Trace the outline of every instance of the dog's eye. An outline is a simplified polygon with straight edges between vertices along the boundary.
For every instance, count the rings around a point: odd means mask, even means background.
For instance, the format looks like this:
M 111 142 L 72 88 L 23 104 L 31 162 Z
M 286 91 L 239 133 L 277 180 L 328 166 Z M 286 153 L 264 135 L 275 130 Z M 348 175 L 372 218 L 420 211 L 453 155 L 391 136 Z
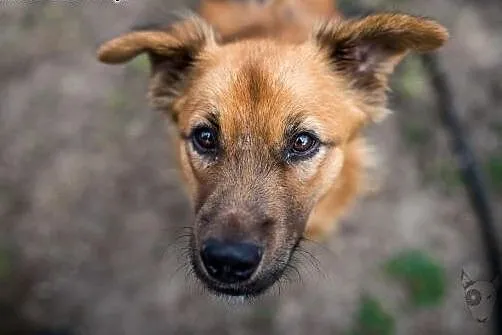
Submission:
M 308 151 L 315 145 L 316 141 L 316 139 L 311 135 L 307 133 L 303 133 L 298 135 L 297 135 L 294 140 L 292 148 L 294 152 L 300 153 L 304 153 Z
M 192 134 L 192 140 L 194 147 L 198 152 L 203 154 L 213 152 L 217 149 L 218 145 L 217 133 L 214 129 L 207 127 L 203 126 L 195 129 Z
M 480 304 L 482 299 L 481 293 L 477 290 L 475 289 L 472 289 L 468 290 L 465 296 L 465 298 L 467 305 L 472 306 L 476 306 Z
M 302 132 L 294 136 L 289 147 L 287 155 L 288 159 L 305 159 L 309 158 L 314 155 L 319 147 L 320 142 L 316 136 L 310 133 L 306 132 Z

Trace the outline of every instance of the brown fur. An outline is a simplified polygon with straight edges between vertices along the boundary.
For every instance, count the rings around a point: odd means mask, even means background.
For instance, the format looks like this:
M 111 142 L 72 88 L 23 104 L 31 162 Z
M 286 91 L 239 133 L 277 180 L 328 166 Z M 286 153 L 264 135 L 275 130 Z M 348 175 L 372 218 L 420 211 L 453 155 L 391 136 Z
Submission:
M 324 0 L 276 0 L 266 4 L 227 0 L 203 0 L 200 11 L 202 18 L 190 18 L 174 25 L 165 31 L 143 31 L 126 34 L 104 44 L 98 52 L 100 60 L 107 63 L 123 63 L 143 52 L 150 54 L 152 73 L 149 97 L 153 106 L 171 116 L 177 128 L 176 142 L 181 170 L 197 215 L 194 231 L 193 249 L 198 250 L 201 240 L 208 237 L 251 240 L 265 245 L 265 256 L 257 275 L 245 292 L 249 294 L 263 290 L 283 272 L 277 265 L 286 263 L 302 235 L 321 239 L 335 228 L 336 223 L 364 188 L 364 167 L 368 164 L 367 147 L 359 133 L 363 126 L 386 115 L 386 94 L 388 78 L 396 64 L 410 51 L 424 52 L 436 49 L 446 41 L 448 34 L 444 28 L 432 20 L 401 14 L 379 14 L 356 20 L 344 20 L 335 12 L 331 2 Z M 314 131 L 322 143 L 317 153 L 309 159 L 293 162 L 284 159 L 284 151 L 295 129 Z M 216 126 L 222 151 L 210 159 L 195 152 L 189 140 L 192 130 L 199 124 Z M 194 265 L 199 276 L 209 281 L 203 271 L 195 260 Z

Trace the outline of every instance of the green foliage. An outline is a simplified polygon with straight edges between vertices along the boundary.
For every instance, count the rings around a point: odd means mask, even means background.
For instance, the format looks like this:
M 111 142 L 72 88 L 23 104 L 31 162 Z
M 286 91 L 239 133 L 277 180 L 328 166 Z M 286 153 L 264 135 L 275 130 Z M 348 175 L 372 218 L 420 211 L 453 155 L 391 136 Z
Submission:
M 117 111 L 121 111 L 127 107 L 127 97 L 122 91 L 118 90 L 113 90 L 115 91 L 112 91 L 108 98 L 107 102 L 107 106 L 110 110 Z
M 129 67 L 134 71 L 138 73 L 149 73 L 150 69 L 150 62 L 147 55 L 143 54 L 136 57 L 130 62 L 128 63 L 128 67 Z
M 348 335 L 390 335 L 395 333 L 395 320 L 389 313 L 384 310 L 380 302 L 375 298 L 368 295 L 364 295 L 361 300 L 355 315 L 355 324 L 352 330 L 349 331 Z
M 427 128 L 422 125 L 415 123 L 405 123 L 403 130 L 403 135 L 405 140 L 408 144 L 412 146 L 416 146 L 424 144 L 428 141 L 430 137 L 430 133 Z
M 502 191 L 502 155 L 494 155 L 488 159 L 485 165 L 485 170 L 491 183 L 493 187 L 496 191 Z
M 442 187 L 445 192 L 449 193 L 454 190 L 458 189 L 463 184 L 461 176 L 457 168 L 451 164 L 444 162 L 443 163 L 439 162 L 439 163 L 427 169 L 424 176 L 426 182 L 430 182 L 439 183 Z
M 411 302 L 414 307 L 432 307 L 436 306 L 442 302 L 445 294 L 445 276 L 443 267 L 430 257 L 420 250 L 404 250 L 384 263 L 384 271 L 390 276 L 403 284 L 408 289 Z M 377 299 L 369 295 L 363 295 L 360 302 L 359 307 L 354 316 L 354 325 L 347 335 L 388 335 L 395 334 L 396 328 L 396 322 L 394 316 L 385 310 Z
M 445 294 L 445 276 L 443 267 L 430 257 L 418 250 L 409 250 L 400 253 L 385 263 L 385 271 L 392 277 L 402 282 L 407 288 L 410 295 L 411 301 L 415 307 L 431 307 L 441 303 Z
M 402 94 L 408 98 L 418 98 L 422 96 L 426 90 L 426 80 L 422 65 L 419 58 L 415 56 L 411 56 L 405 59 L 401 65 L 401 71 L 399 71 L 399 76 L 395 78 L 396 84 L 392 86 L 394 87 L 396 91 Z

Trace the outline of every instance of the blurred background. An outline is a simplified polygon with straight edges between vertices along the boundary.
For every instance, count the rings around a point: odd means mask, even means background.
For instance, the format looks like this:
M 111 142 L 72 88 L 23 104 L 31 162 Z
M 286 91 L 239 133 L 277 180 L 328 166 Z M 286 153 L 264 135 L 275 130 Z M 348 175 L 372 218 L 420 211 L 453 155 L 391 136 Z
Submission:
M 433 93 L 418 57 L 410 57 L 400 65 L 393 79 L 391 98 L 392 117 L 367 131 L 381 154 L 380 191 L 362 200 L 343 222 L 340 233 L 322 245 L 306 245 L 317 261 L 308 256 L 300 266 L 301 276 L 251 304 L 225 303 L 204 293 L 183 267 L 185 259 L 178 257 L 180 228 L 192 224 L 189 205 L 180 187 L 162 117 L 147 107 L 148 62 L 142 56 L 125 66 L 107 66 L 96 62 L 95 51 L 100 43 L 141 24 L 172 21 L 174 11 L 198 6 L 196 0 L 46 1 L 0 1 L 0 334 L 301 334 L 489 334 L 490 323 L 478 323 L 467 309 L 460 277 L 463 268 L 473 280 L 490 280 L 484 261 L 482 240 L 439 121 Z M 338 2 L 343 14 L 358 14 L 358 7 L 404 11 L 434 17 L 449 28 L 453 39 L 439 53 L 455 94 L 461 118 L 487 178 L 497 218 L 502 216 L 502 3 L 497 0 L 347 0 Z

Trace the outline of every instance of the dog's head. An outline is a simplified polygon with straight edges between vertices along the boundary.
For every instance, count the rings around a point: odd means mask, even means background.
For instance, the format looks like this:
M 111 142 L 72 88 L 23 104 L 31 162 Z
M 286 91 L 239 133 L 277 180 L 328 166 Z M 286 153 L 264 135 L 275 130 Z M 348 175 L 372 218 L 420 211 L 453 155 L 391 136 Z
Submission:
M 306 222 L 313 207 L 328 189 L 339 183 L 348 145 L 356 138 L 361 127 L 369 121 L 381 118 L 385 113 L 387 78 L 397 63 L 410 51 L 429 51 L 437 48 L 447 40 L 447 31 L 434 21 L 400 14 L 383 14 L 350 21 L 334 20 L 318 27 L 307 40 L 301 43 L 287 43 L 270 39 L 249 39 L 225 44 L 202 19 L 188 19 L 164 31 L 138 31 L 124 35 L 104 44 L 99 51 L 100 60 L 107 63 L 123 63 L 144 52 L 149 55 L 152 67 L 151 85 L 149 95 L 152 105 L 168 114 L 176 128 L 176 140 L 182 172 L 196 212 L 191 245 L 193 267 L 198 277 L 213 291 L 231 295 L 256 295 L 268 288 L 281 276 L 305 230 Z
M 496 299 L 497 299 L 497 289 L 499 278 L 497 277 L 490 281 L 472 280 L 466 271 L 462 269 L 461 277 L 462 285 L 464 289 L 464 295 L 466 304 L 472 316 L 477 322 L 484 323 L 490 320 L 492 315 Z

